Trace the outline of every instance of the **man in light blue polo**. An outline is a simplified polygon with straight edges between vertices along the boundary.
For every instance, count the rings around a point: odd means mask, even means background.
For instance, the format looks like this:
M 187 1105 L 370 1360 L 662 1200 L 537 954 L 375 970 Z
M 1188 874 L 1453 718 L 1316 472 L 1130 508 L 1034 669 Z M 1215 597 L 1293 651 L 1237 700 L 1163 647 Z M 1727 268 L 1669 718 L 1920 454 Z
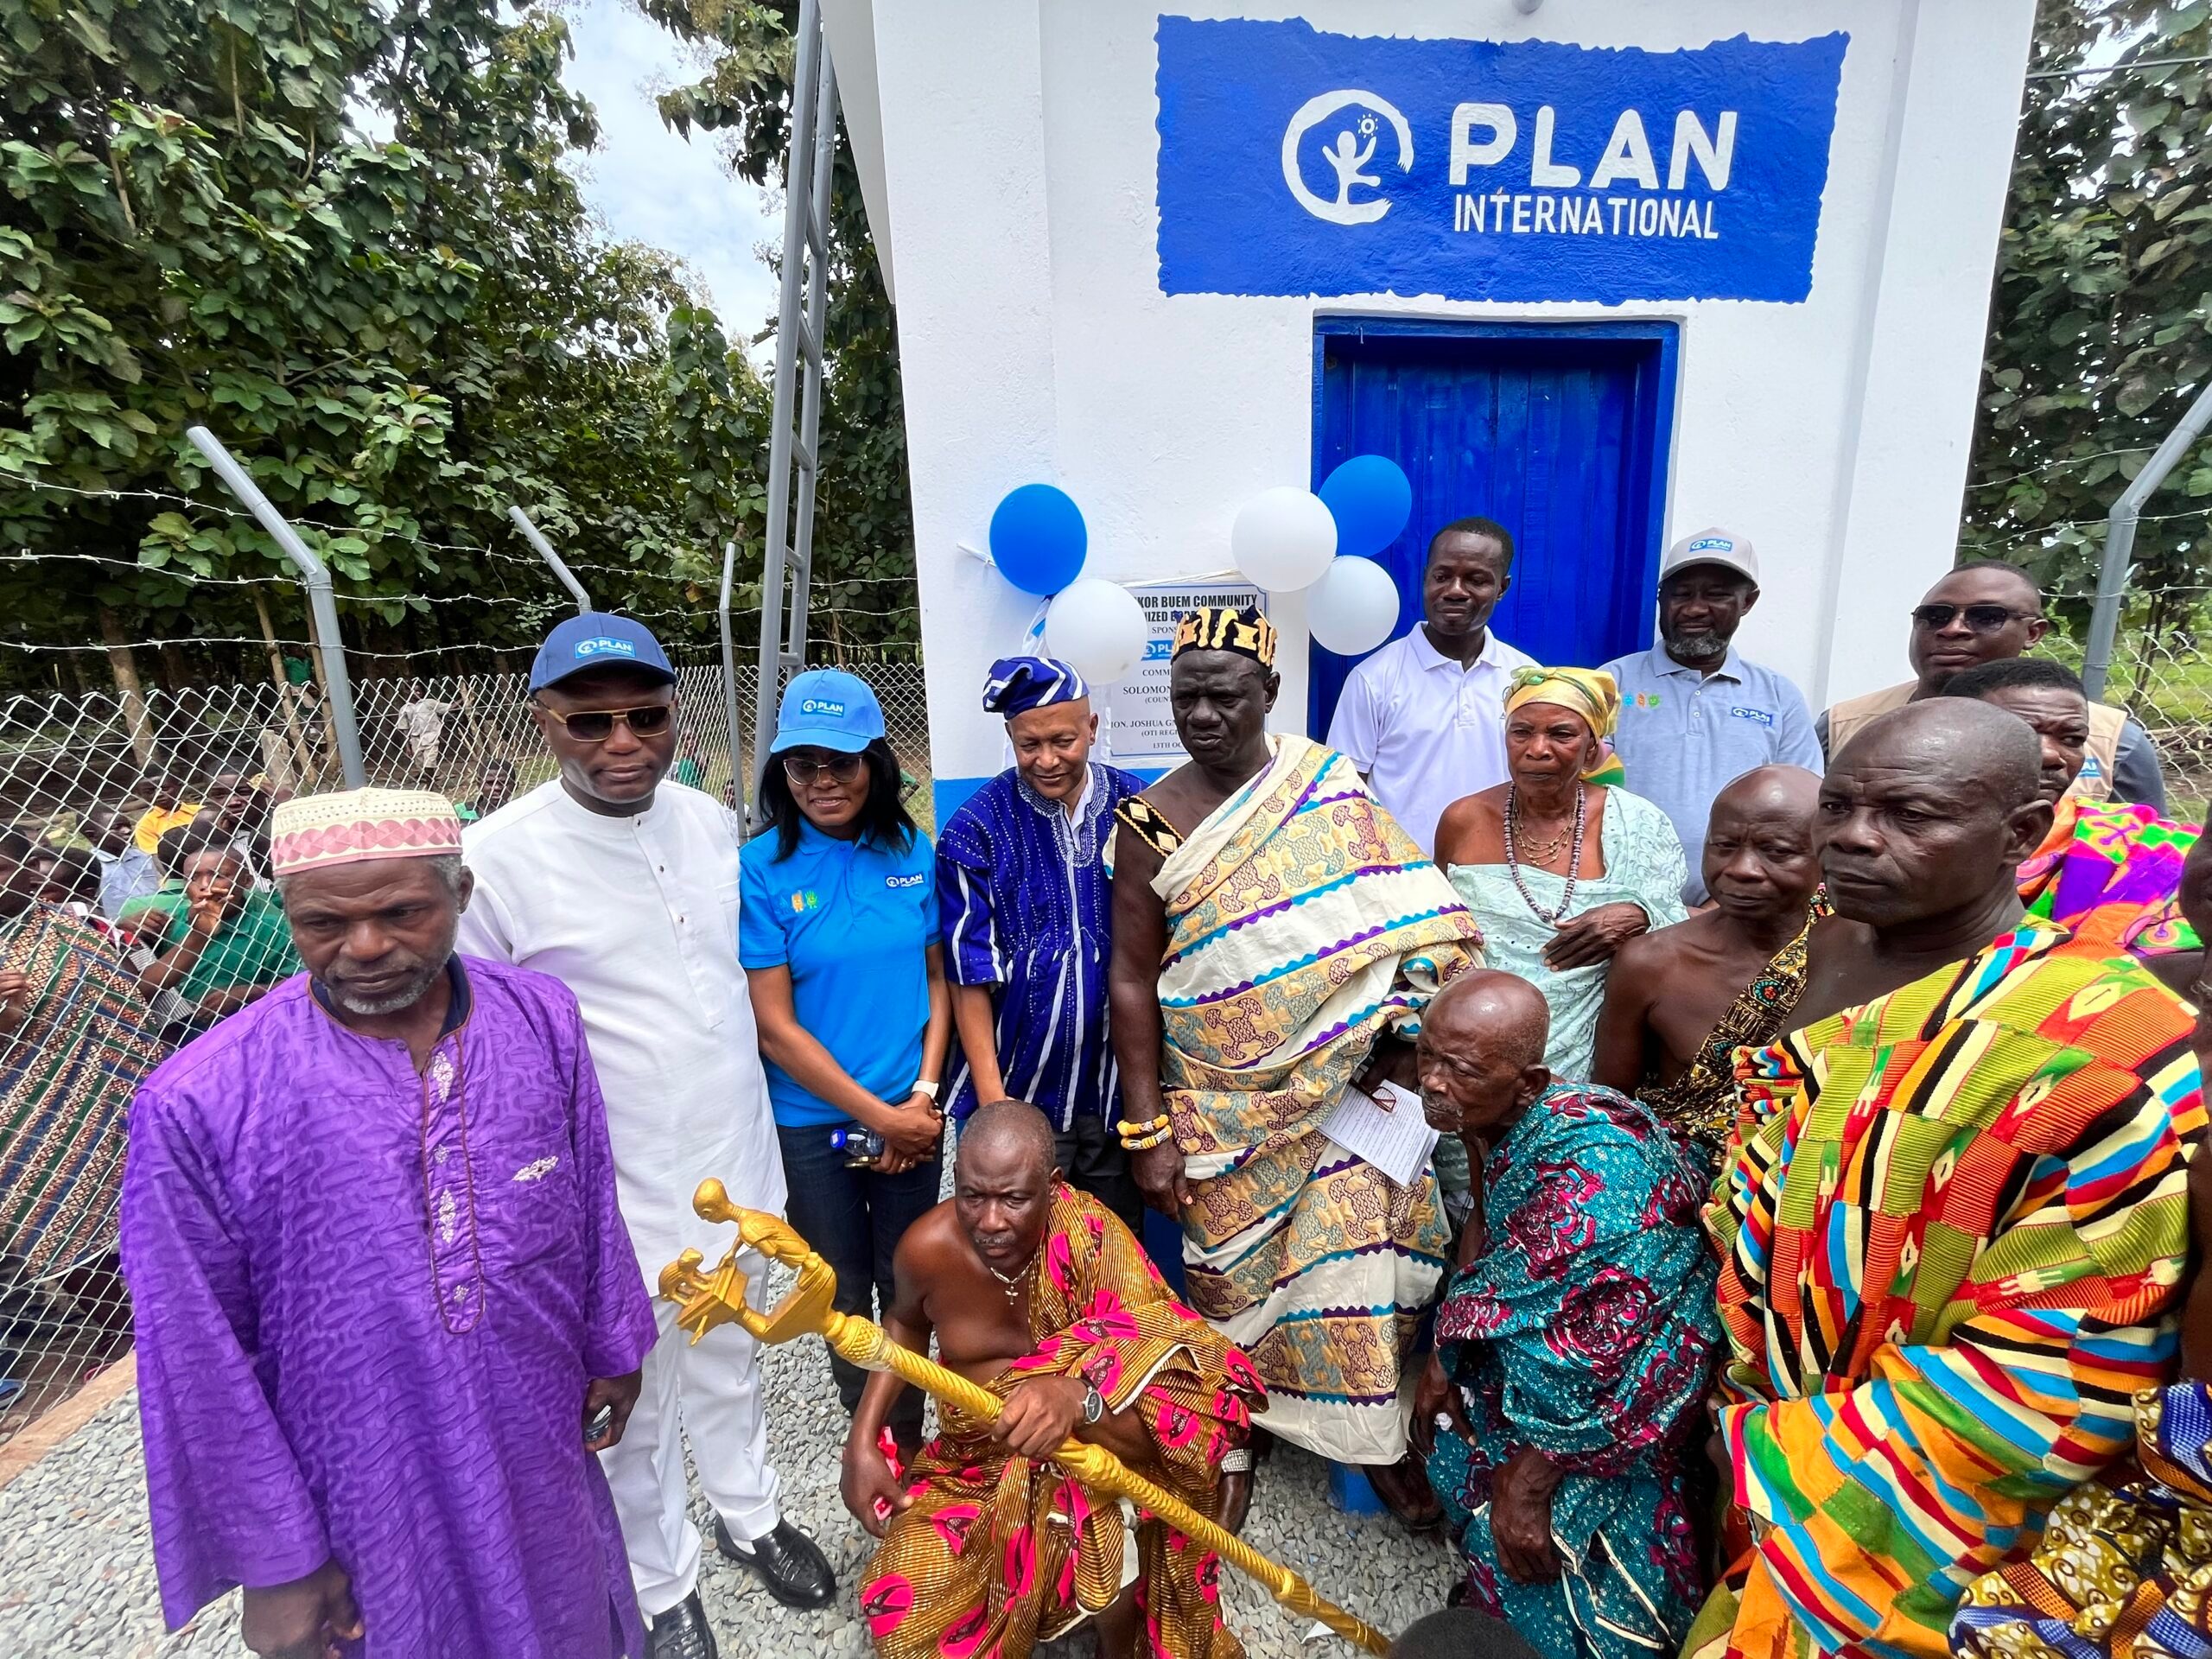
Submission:
M 1739 657 L 1731 641 L 1758 597 L 1757 556 L 1749 540 L 1715 527 L 1681 539 L 1668 549 L 1658 581 L 1660 644 L 1604 665 L 1618 683 L 1622 704 L 1614 743 L 1629 788 L 1666 810 L 1682 842 L 1691 871 L 1682 895 L 1689 905 L 1708 899 L 1700 868 L 1713 799 L 1733 779 L 1758 767 L 1781 763 L 1822 772 L 1822 754 L 1803 696 L 1785 676 Z

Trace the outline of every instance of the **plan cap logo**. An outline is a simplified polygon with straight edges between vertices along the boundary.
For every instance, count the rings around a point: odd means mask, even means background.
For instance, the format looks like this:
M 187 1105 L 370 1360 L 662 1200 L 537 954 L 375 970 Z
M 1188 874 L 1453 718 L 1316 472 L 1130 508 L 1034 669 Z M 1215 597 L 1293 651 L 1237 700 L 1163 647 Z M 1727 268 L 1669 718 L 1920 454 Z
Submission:
M 1354 202 L 1351 193 L 1356 185 L 1380 190 L 1382 179 L 1363 170 L 1374 158 L 1379 135 L 1378 116 L 1390 123 L 1395 139 L 1399 170 L 1410 173 L 1414 161 L 1411 126 L 1395 105 L 1368 91 L 1342 88 L 1311 98 L 1294 113 L 1285 131 L 1281 146 L 1281 169 L 1292 197 L 1312 216 L 1338 225 L 1351 226 L 1379 221 L 1389 210 L 1390 201 L 1380 194 Z M 1300 151 L 1306 134 L 1337 111 L 1352 108 L 1366 110 L 1356 124 L 1338 130 L 1332 146 L 1324 146 L 1320 154 L 1336 175 L 1333 201 L 1316 194 L 1305 181 Z
M 815 697 L 806 697 L 801 703 L 799 712 L 805 714 L 818 714 L 841 718 L 847 715 L 846 704 L 841 701 Z
M 578 641 L 574 647 L 574 655 L 580 658 L 610 653 L 633 658 L 637 655 L 636 645 L 629 640 L 602 636 Z

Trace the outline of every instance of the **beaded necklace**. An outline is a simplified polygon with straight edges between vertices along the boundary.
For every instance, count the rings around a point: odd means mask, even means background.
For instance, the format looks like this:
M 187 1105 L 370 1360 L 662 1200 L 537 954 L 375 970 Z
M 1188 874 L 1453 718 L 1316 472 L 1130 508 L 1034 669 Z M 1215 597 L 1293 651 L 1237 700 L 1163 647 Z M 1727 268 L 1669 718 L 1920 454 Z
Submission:
M 1534 897 L 1522 876 L 1515 825 L 1519 817 L 1517 783 L 1509 781 L 1504 825 L 1506 861 L 1510 880 L 1524 902 L 1540 920 L 1556 929 L 1571 907 L 1579 879 L 1580 864 L 1586 823 L 1587 788 L 1578 783 L 1570 839 L 1570 852 L 1561 899 L 1557 907 L 1548 912 Z

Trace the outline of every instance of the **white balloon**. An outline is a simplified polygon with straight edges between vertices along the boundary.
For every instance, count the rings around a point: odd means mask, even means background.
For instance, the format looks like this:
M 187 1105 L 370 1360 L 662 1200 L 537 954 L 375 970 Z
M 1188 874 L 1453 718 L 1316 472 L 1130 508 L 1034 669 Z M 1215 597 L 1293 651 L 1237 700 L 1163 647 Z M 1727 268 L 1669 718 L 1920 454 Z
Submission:
M 1333 515 L 1315 493 L 1296 486 L 1282 486 L 1264 491 L 1247 502 L 1236 516 L 1231 531 L 1231 553 L 1237 569 L 1249 581 L 1271 593 L 1290 593 L 1306 588 L 1324 575 L 1336 552 L 1337 529 Z
M 1390 639 L 1399 618 L 1401 600 L 1395 583 L 1386 569 L 1368 557 L 1337 557 L 1308 593 L 1306 604 L 1309 628 L 1313 638 L 1329 651 L 1345 655 L 1361 655 Z
M 1142 607 L 1128 588 L 1098 577 L 1082 577 L 1070 583 L 1051 600 L 1046 622 L 1046 646 L 1051 655 L 1072 665 L 1086 680 L 1100 685 L 1117 681 L 1142 658 L 1149 632 Z

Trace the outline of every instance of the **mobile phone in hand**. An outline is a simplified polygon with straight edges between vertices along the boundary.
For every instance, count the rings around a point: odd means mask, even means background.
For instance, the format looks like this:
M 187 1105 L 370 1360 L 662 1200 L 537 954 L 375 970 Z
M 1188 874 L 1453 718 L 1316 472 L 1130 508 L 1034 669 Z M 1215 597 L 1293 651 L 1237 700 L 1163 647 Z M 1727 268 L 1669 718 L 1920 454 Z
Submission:
M 586 1421 L 583 1437 L 586 1446 L 589 1446 L 602 1438 L 611 1428 L 614 1415 L 614 1408 L 612 1402 L 603 1404 Z

